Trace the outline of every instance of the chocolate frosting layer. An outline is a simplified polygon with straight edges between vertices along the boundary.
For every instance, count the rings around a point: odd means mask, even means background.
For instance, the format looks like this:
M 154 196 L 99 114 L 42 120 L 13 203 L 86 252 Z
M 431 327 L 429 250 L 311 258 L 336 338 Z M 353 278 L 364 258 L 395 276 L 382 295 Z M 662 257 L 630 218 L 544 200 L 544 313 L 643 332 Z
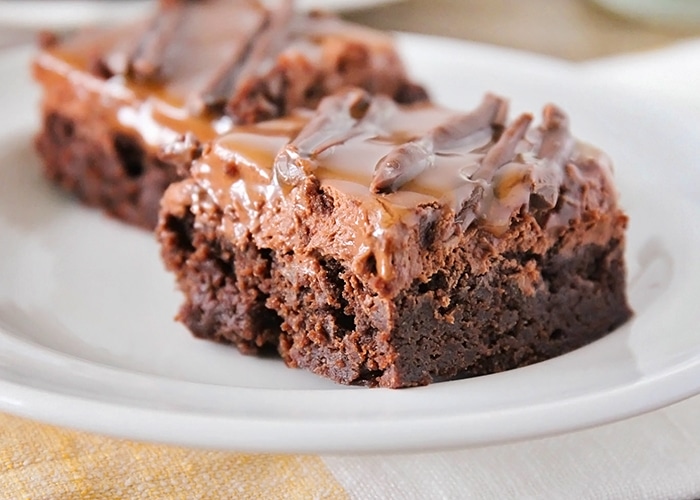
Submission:
M 593 228 L 601 214 L 620 214 L 609 161 L 602 152 L 571 137 L 566 115 L 554 105 L 546 105 L 539 126 L 529 113 L 507 120 L 507 100 L 489 94 L 470 112 L 459 112 L 428 104 L 401 106 L 381 96 L 375 98 L 356 88 L 325 98 L 316 112 L 303 111 L 282 119 L 241 127 L 201 147 L 186 138 L 171 148 L 173 153 L 193 158 L 189 178 L 169 188 L 162 202 L 164 216 L 191 211 L 198 222 L 217 230 L 221 238 L 242 249 L 252 241 L 258 248 L 274 248 L 281 253 L 320 253 L 350 264 L 353 272 L 368 279 L 366 287 L 395 295 L 417 278 L 424 279 L 436 272 L 423 257 L 434 250 L 447 253 L 473 236 L 478 240 L 473 247 L 486 255 L 521 230 L 537 225 L 536 235 L 526 234 L 523 241 L 535 238 L 543 248 L 562 241 L 562 253 L 571 251 L 568 245 L 603 243 L 611 237 L 605 227 Z M 475 272 L 485 272 L 483 255 L 475 254 L 469 262 Z M 568 238 L 572 226 L 592 229 Z
M 261 214 L 294 190 L 310 183 L 339 192 L 358 201 L 361 210 L 374 211 L 379 215 L 367 217 L 375 226 L 367 233 L 380 234 L 420 207 L 441 207 L 462 231 L 476 224 L 498 235 L 507 229 L 513 216 L 524 210 L 533 212 L 547 229 L 556 230 L 566 226 L 569 219 L 578 217 L 586 199 L 585 189 L 571 189 L 570 185 L 604 181 L 606 202 L 611 209 L 616 203 L 609 160 L 601 151 L 573 139 L 565 112 L 552 104 L 545 106 L 541 125 L 534 127 L 532 114 L 522 114 L 510 123 L 507 119 L 507 100 L 489 93 L 473 111 L 461 113 L 430 105 L 400 106 L 383 97 L 373 97 L 360 89 L 352 89 L 324 99 L 317 111 L 237 129 L 213 142 L 193 165 L 191 172 L 194 180 L 207 191 L 209 199 L 224 210 L 232 210 L 252 232 Z

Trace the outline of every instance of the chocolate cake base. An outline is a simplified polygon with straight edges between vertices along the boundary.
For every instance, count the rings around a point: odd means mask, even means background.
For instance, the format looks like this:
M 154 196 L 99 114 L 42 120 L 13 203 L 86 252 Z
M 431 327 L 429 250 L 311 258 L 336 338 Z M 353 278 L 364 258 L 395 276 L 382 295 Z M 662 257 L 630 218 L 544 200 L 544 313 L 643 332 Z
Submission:
M 166 187 L 178 178 L 175 166 L 162 161 L 151 154 L 146 153 L 147 149 L 135 135 L 107 128 L 101 121 L 83 118 L 79 121 L 55 112 L 50 112 L 45 116 L 43 130 L 36 138 L 36 147 L 43 160 L 45 176 L 64 190 L 72 194 L 87 205 L 100 208 L 114 217 L 149 230 L 154 228 L 157 222 L 159 202 Z
M 196 336 L 235 344 L 242 352 L 251 354 L 277 350 L 288 366 L 307 369 L 340 383 L 397 388 L 497 372 L 523 366 L 564 354 L 602 337 L 629 318 L 631 313 L 626 301 L 623 255 L 625 217 L 615 212 L 572 228 L 556 242 L 541 252 L 543 233 L 533 216 L 524 213 L 500 239 L 480 229 L 472 229 L 463 236 L 464 246 L 444 256 L 427 241 L 423 252 L 433 252 L 442 269 L 426 279 L 418 280 L 394 299 L 368 290 L 361 284 L 367 281 L 329 256 L 284 254 L 249 243 L 245 248 L 234 248 L 216 237 L 214 226 L 194 225 L 194 218 L 189 212 L 181 218 L 173 214 L 164 217 L 159 230 L 166 264 L 174 272 L 187 300 L 178 316 Z M 568 245 L 589 227 L 611 227 L 612 237 L 604 244 Z M 514 250 L 500 254 L 495 248 L 508 246 Z M 473 266 L 475 256 L 485 259 Z

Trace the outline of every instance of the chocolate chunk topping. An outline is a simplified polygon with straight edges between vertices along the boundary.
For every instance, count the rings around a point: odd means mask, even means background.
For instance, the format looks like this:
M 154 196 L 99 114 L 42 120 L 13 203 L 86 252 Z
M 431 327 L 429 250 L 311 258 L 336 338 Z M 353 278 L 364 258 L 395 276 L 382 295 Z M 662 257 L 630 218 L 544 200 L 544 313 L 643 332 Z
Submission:
M 377 96 L 373 98 L 365 90 L 353 89 L 324 99 L 319 105 L 316 114 L 280 154 L 275 161 L 275 171 L 279 179 L 289 184 L 296 184 L 315 169 L 315 158 L 330 148 L 360 135 L 381 135 L 382 123 L 397 108 L 387 97 Z M 303 165 L 301 169 L 296 165 Z
M 543 121 L 542 125 L 543 133 L 541 145 L 538 154 L 541 158 L 545 158 L 554 161 L 557 165 L 562 166 L 565 160 L 570 154 L 573 142 L 568 126 L 568 119 L 564 112 L 556 106 L 549 104 L 543 109 Z
M 324 100 L 319 104 L 316 116 L 302 129 L 292 143 L 303 154 L 310 157 L 314 157 L 336 144 L 342 143 L 360 132 L 357 126 L 358 122 L 364 118 L 368 111 L 372 100 L 368 93 L 359 89 L 355 89 Z
M 377 163 L 370 187 L 371 192 L 378 194 L 394 192 L 432 166 L 437 153 L 453 148 L 475 133 L 486 128 L 496 126 L 502 126 L 505 121 L 507 112 L 507 101 L 491 94 L 487 94 L 480 105 L 472 112 L 456 116 L 444 123 L 432 129 L 424 136 L 411 142 L 398 146 Z
M 193 112 L 200 113 L 205 109 L 214 109 L 222 107 L 235 90 L 245 84 L 246 80 L 251 77 L 265 59 L 272 56 L 281 50 L 281 41 L 287 38 L 293 13 L 293 2 L 289 0 L 282 0 L 276 9 L 265 12 L 251 36 L 235 43 L 230 57 L 216 71 L 211 79 L 198 94 L 195 94 L 190 103 Z
M 464 228 L 468 227 L 476 217 L 476 212 L 480 202 L 483 197 L 484 187 L 476 182 L 467 182 L 455 188 L 454 194 L 455 200 L 454 204 L 458 209 L 455 218 L 456 222 Z
M 159 77 L 162 70 L 166 50 L 176 36 L 183 19 L 185 9 L 183 4 L 179 2 L 172 2 L 164 7 L 143 36 L 130 60 L 130 71 L 135 80 L 148 81 L 154 80 Z
M 387 151 L 374 165 L 367 191 L 381 203 L 391 200 L 390 196 L 402 190 L 401 201 L 417 196 L 435 196 L 454 210 L 457 224 L 465 229 L 477 220 L 495 232 L 505 230 L 513 213 L 524 207 L 539 210 L 556 206 L 565 173 L 564 168 L 577 145 L 570 134 L 566 115 L 553 105 L 544 108 L 542 126 L 532 129 L 532 114 L 523 114 L 506 126 L 507 100 L 488 94 L 475 110 L 462 114 L 441 114 L 436 107 L 430 124 L 421 129 L 419 124 L 404 121 L 414 112 L 424 114 L 425 108 L 402 108 L 386 98 L 372 97 L 362 90 L 353 89 L 322 100 L 318 110 L 298 134 L 274 159 L 274 171 L 277 182 L 290 186 L 297 185 L 313 175 L 333 179 L 335 168 L 339 179 L 359 179 L 357 172 L 368 167 L 357 165 L 345 154 L 335 157 L 332 149 L 352 140 L 360 155 L 383 148 Z
M 136 81 L 149 82 L 163 80 L 165 71 L 163 67 L 167 51 L 173 44 L 174 40 L 181 31 L 181 26 L 186 18 L 186 5 L 191 2 L 185 0 L 160 1 L 158 10 L 152 18 L 139 38 L 135 39 L 133 43 L 105 55 L 102 61 L 102 66 L 112 74 L 128 75 Z
M 434 164 L 435 155 L 428 140 L 422 139 L 401 145 L 384 157 L 377 165 L 370 187 L 370 191 L 377 194 L 394 192 L 429 168 Z
M 490 126 L 503 126 L 507 117 L 508 105 L 507 100 L 492 94 L 486 94 L 480 105 L 472 112 L 456 116 L 445 123 L 431 130 L 428 135 L 434 146 L 434 151 L 441 151 L 454 147 L 472 134 Z
M 398 144 L 376 163 L 369 187 L 371 193 L 381 195 L 394 193 L 436 165 L 439 157 L 450 155 L 461 149 L 476 155 L 477 169 L 461 175 L 463 180 L 454 186 L 450 198 L 460 224 L 466 227 L 477 217 L 487 217 L 499 225 L 518 206 L 532 198 L 537 205 L 553 207 L 556 203 L 561 183 L 563 162 L 570 156 L 573 145 L 566 116 L 556 107 L 545 107 L 542 126 L 536 131 L 533 144 L 527 137 L 533 118 L 530 114 L 522 114 L 506 128 L 507 100 L 488 94 L 473 112 L 452 116 L 419 137 Z M 274 163 L 276 181 L 289 185 L 299 184 L 317 169 L 320 155 L 331 148 L 358 137 L 373 139 L 390 136 L 396 132 L 388 119 L 399 111 L 396 105 L 381 97 L 372 98 L 366 91 L 352 89 L 323 100 L 314 116 L 299 133 L 277 156 Z M 485 139 L 491 143 L 485 153 L 477 152 L 481 146 L 471 146 Z
M 490 179 L 494 171 L 503 165 L 513 160 L 516 154 L 516 149 L 519 143 L 524 138 L 533 119 L 532 114 L 523 114 L 517 119 L 504 131 L 499 139 L 487 153 L 483 159 L 479 170 L 471 177 L 474 179 Z
M 552 104 L 544 108 L 542 126 L 528 140 L 528 134 L 533 118 L 531 114 L 523 114 L 502 131 L 506 118 L 506 101 L 488 94 L 479 107 L 470 113 L 459 115 L 430 130 L 420 138 L 398 145 L 377 163 L 369 189 L 373 194 L 387 194 L 394 193 L 426 171 L 434 167 L 440 156 L 468 144 L 469 137 L 491 127 L 491 145 L 477 162 L 476 170 L 462 174 L 463 180 L 446 199 L 451 199 L 459 222 L 465 228 L 477 217 L 488 219 L 496 226 L 507 223 L 510 214 L 519 206 L 532 202 L 539 208 L 551 208 L 556 205 L 563 176 L 563 167 L 570 157 L 575 143 L 569 132 L 567 116 Z
M 566 114 L 559 108 L 551 104 L 546 106 L 543 111 L 542 139 L 538 154 L 543 161 L 550 163 L 549 168 L 538 168 L 533 171 L 533 197 L 538 205 L 551 208 L 556 205 L 559 192 L 559 186 L 563 168 L 570 157 L 576 142 L 571 135 Z
M 424 87 L 411 82 L 407 82 L 398 89 L 394 96 L 395 101 L 402 104 L 409 104 L 426 101 L 429 99 L 427 92 Z
M 233 45 L 230 57 L 216 70 L 200 92 L 192 98 L 190 105 L 198 113 L 211 108 L 222 107 L 237 86 L 242 84 L 266 58 L 282 49 L 280 41 L 287 37 L 293 12 L 293 2 L 289 0 L 281 0 L 274 10 L 262 10 L 258 24 L 250 36 L 239 38 Z M 159 4 L 159 8 L 139 37 L 129 44 L 105 55 L 102 59 L 102 64 L 112 74 L 128 75 L 136 81 L 149 82 L 164 80 L 167 75 L 164 67 L 168 52 L 172 50 L 176 40 L 185 30 L 184 26 L 188 21 L 190 4 L 196 4 L 196 0 L 162 0 Z
M 292 145 L 288 145 L 276 156 L 274 164 L 274 173 L 278 183 L 285 183 L 289 185 L 295 185 L 300 183 L 311 174 L 315 167 L 311 161 L 306 156 L 306 158 L 299 152 L 298 148 Z

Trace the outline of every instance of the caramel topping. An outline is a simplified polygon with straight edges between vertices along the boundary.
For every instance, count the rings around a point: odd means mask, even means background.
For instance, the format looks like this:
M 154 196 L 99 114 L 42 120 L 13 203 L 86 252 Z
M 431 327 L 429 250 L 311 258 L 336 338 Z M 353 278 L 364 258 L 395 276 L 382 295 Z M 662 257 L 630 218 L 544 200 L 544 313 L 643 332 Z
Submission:
M 609 163 L 597 160 L 592 148 L 578 144 L 571 138 L 565 113 L 551 105 L 544 108 L 542 126 L 532 129 L 533 115 L 523 114 L 508 125 L 506 120 L 507 100 L 489 94 L 473 112 L 458 113 L 430 105 L 402 107 L 385 98 L 372 98 L 361 90 L 350 90 L 324 99 L 316 112 L 238 129 L 214 142 L 211 152 L 194 162 L 193 176 L 209 190 L 220 205 L 245 207 L 246 223 L 255 225 L 265 207 L 289 196 L 295 188 L 309 181 L 324 188 L 340 191 L 363 207 L 358 224 L 369 224 L 371 229 L 356 229 L 371 239 L 380 238 L 396 224 L 407 224 L 421 207 L 430 206 L 453 212 L 455 224 L 463 229 L 477 223 L 497 234 L 508 228 L 513 215 L 522 210 L 554 210 L 563 185 L 573 172 L 593 178 L 599 170 L 607 180 Z M 573 213 L 577 193 L 568 193 L 566 202 L 567 218 Z M 567 223 L 563 218 L 549 217 L 548 228 Z M 221 166 L 235 163 L 233 170 Z M 361 243 L 373 249 L 375 244 Z M 242 178 L 253 179 L 240 184 Z

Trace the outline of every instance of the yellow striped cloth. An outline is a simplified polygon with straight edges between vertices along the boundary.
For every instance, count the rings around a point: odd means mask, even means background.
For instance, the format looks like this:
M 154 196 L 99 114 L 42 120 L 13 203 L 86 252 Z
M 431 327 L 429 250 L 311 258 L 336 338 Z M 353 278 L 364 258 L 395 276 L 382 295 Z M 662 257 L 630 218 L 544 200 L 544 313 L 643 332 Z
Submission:
M 347 496 L 319 457 L 238 454 L 192 450 L 175 447 L 137 443 L 63 429 L 0 413 L 0 498 L 9 500 L 110 499 L 226 499 L 233 498 L 256 499 L 341 499 Z
M 700 499 L 700 396 L 668 408 L 602 427 L 544 439 L 463 450 L 413 454 L 342 456 L 263 455 L 213 452 L 120 440 L 59 428 L 0 413 L 0 500 L 126 499 L 334 499 L 389 500 L 534 498 L 541 499 Z

